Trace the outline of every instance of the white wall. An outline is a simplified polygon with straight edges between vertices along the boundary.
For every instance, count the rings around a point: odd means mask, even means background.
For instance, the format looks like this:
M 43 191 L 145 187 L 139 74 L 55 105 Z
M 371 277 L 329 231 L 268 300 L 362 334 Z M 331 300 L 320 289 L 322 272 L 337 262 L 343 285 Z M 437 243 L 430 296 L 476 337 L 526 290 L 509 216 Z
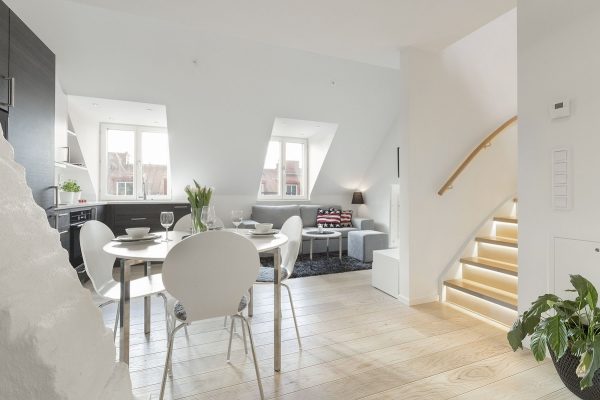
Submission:
M 401 122 L 397 119 L 392 126 L 377 152 L 377 156 L 373 160 L 359 187 L 363 194 L 365 201 L 365 205 L 360 207 L 357 211 L 374 219 L 376 230 L 388 233 L 390 232 L 391 188 L 393 184 L 399 184 L 399 179 L 397 173 L 397 148 L 399 147 L 400 137 L 399 126 Z M 406 118 L 402 112 L 400 118 Z
M 519 0 L 518 28 L 519 32 L 519 158 L 519 308 L 522 313 L 538 295 L 552 290 L 553 252 L 552 237 L 560 237 L 600 241 L 600 187 L 598 183 L 600 136 L 597 131 L 600 124 L 600 80 L 598 74 L 600 67 L 600 54 L 597 50 L 600 33 L 600 3 L 594 0 L 580 0 L 576 2 L 553 0 Z M 554 211 L 551 202 L 551 150 L 558 147 L 571 148 L 573 159 L 573 208 L 569 211 Z M 556 99 L 571 98 L 571 117 L 557 120 L 550 120 L 548 108 Z M 573 256 L 570 268 L 571 274 L 580 272 L 577 257 Z
M 274 47 L 243 40 L 213 35 L 155 19 L 120 13 L 63 0 L 14 2 L 15 9 L 36 31 L 56 54 L 64 90 L 69 94 L 153 103 L 166 105 L 169 125 L 174 197 L 183 193 L 183 187 L 194 179 L 213 187 L 222 195 L 256 195 L 273 121 L 277 117 L 337 123 L 339 127 L 313 190 L 314 195 L 345 195 L 357 187 L 397 113 L 399 74 L 397 70 L 358 63 L 296 50 Z
M 414 49 L 404 49 L 402 56 L 409 89 L 407 128 L 400 131 L 401 161 L 401 191 L 406 193 L 402 201 L 401 219 L 404 231 L 401 235 L 401 253 L 408 252 L 401 261 L 409 276 L 400 278 L 409 280 L 409 303 L 417 303 L 435 300 L 438 294 L 437 279 L 445 268 L 457 257 L 457 253 L 472 236 L 483 220 L 510 195 L 516 192 L 517 145 L 516 128 L 512 128 L 496 140 L 491 148 L 483 152 L 454 183 L 454 189 L 439 197 L 436 192 L 457 166 L 484 137 L 517 112 L 516 29 L 516 10 L 513 10 L 438 53 L 432 53 Z

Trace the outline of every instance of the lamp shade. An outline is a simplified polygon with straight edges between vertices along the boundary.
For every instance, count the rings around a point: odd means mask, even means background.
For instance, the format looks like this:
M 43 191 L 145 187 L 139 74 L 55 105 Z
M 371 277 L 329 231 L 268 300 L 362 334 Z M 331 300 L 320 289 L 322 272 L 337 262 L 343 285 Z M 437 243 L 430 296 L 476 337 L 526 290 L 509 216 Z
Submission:
M 362 192 L 354 192 L 353 195 L 352 200 L 352 204 L 364 204 L 364 201 Z

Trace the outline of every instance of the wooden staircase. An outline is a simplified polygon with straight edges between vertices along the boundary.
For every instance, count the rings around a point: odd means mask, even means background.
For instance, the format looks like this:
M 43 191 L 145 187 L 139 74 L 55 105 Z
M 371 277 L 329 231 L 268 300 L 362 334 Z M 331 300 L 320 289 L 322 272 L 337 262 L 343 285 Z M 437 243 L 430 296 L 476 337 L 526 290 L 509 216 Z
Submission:
M 518 261 L 518 221 L 516 217 L 510 216 L 498 216 L 493 218 L 492 236 L 476 236 L 474 254 L 460 259 L 460 268 L 461 278 L 444 281 L 445 297 L 446 301 L 504 325 L 511 326 L 517 317 Z

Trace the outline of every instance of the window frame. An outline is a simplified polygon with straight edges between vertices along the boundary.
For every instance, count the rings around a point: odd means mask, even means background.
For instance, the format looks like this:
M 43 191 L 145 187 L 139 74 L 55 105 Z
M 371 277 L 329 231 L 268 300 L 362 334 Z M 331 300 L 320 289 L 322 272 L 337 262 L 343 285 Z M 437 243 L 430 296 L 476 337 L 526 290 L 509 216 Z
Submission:
M 278 142 L 280 149 L 280 161 L 278 167 L 279 190 L 279 194 L 273 195 L 262 195 L 262 171 L 261 174 L 261 181 L 259 185 L 258 200 L 265 200 L 269 201 L 274 200 L 284 201 L 289 200 L 309 200 L 308 189 L 308 172 L 309 174 L 308 158 L 309 144 L 308 139 L 302 138 L 278 136 L 272 136 L 267 145 L 268 147 L 271 142 Z M 304 193 L 301 195 L 287 195 L 287 183 L 285 182 L 286 172 L 285 164 L 286 158 L 286 143 L 298 143 L 303 145 L 303 151 L 302 160 L 304 165 L 302 178 L 299 185 L 295 184 L 297 186 L 304 188 Z M 263 172 L 264 170 L 264 160 L 263 162 Z
M 154 127 L 138 125 L 105 123 L 100 123 L 100 185 L 99 192 L 101 200 L 128 200 L 132 201 L 144 199 L 142 188 L 142 143 L 142 133 L 159 133 L 168 134 L 168 129 L 161 127 Z M 110 130 L 134 131 L 134 148 L 132 156 L 134 160 L 133 183 L 133 195 L 113 195 L 107 193 L 108 172 L 106 167 L 108 163 L 106 147 L 107 133 Z M 145 200 L 170 200 L 172 195 L 171 190 L 171 181 L 170 146 L 167 157 L 167 195 L 148 195 Z

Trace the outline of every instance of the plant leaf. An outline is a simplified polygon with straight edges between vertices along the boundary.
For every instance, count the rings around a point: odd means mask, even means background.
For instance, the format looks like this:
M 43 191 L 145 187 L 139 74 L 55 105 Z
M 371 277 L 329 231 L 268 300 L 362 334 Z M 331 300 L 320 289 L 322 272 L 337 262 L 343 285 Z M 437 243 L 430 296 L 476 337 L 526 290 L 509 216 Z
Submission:
M 547 323 L 545 329 L 548 344 L 558 359 L 562 358 L 566 351 L 568 347 L 568 338 L 567 329 L 563 321 L 561 320 L 560 315 L 556 315 L 551 317 L 546 320 Z
M 540 362 L 544 360 L 546 356 L 547 338 L 546 333 L 542 330 L 536 330 L 532 335 L 530 344 L 531 350 L 536 360 Z
M 535 329 L 538 325 L 540 322 L 540 316 L 538 315 L 530 315 L 532 316 L 527 315 L 527 318 L 524 313 L 523 321 L 522 323 L 524 332 L 528 335 L 530 335 L 534 333 Z
M 526 335 L 525 331 L 523 330 L 523 326 L 521 320 L 517 320 L 513 325 L 512 329 L 507 333 L 507 338 L 511 348 L 515 351 L 520 348 L 523 349 L 522 342 Z
M 596 308 L 598 300 L 598 294 L 596 290 L 592 284 L 586 279 L 580 275 L 570 275 L 570 280 L 572 285 L 576 289 L 581 300 L 585 300 L 590 308 L 593 310 Z
M 582 390 L 589 387 L 593 386 L 593 380 L 595 373 L 600 367 L 600 341 L 596 341 L 598 342 L 593 342 L 591 347 L 584 353 L 576 370 L 577 375 L 582 378 L 580 382 L 580 386 Z
M 539 296 L 538 299 L 533 302 L 531 307 L 527 313 L 524 314 L 524 318 L 526 314 L 529 316 L 540 316 L 544 312 L 548 311 L 551 307 L 549 302 L 556 303 L 562 300 L 553 294 L 544 294 L 546 295 Z

